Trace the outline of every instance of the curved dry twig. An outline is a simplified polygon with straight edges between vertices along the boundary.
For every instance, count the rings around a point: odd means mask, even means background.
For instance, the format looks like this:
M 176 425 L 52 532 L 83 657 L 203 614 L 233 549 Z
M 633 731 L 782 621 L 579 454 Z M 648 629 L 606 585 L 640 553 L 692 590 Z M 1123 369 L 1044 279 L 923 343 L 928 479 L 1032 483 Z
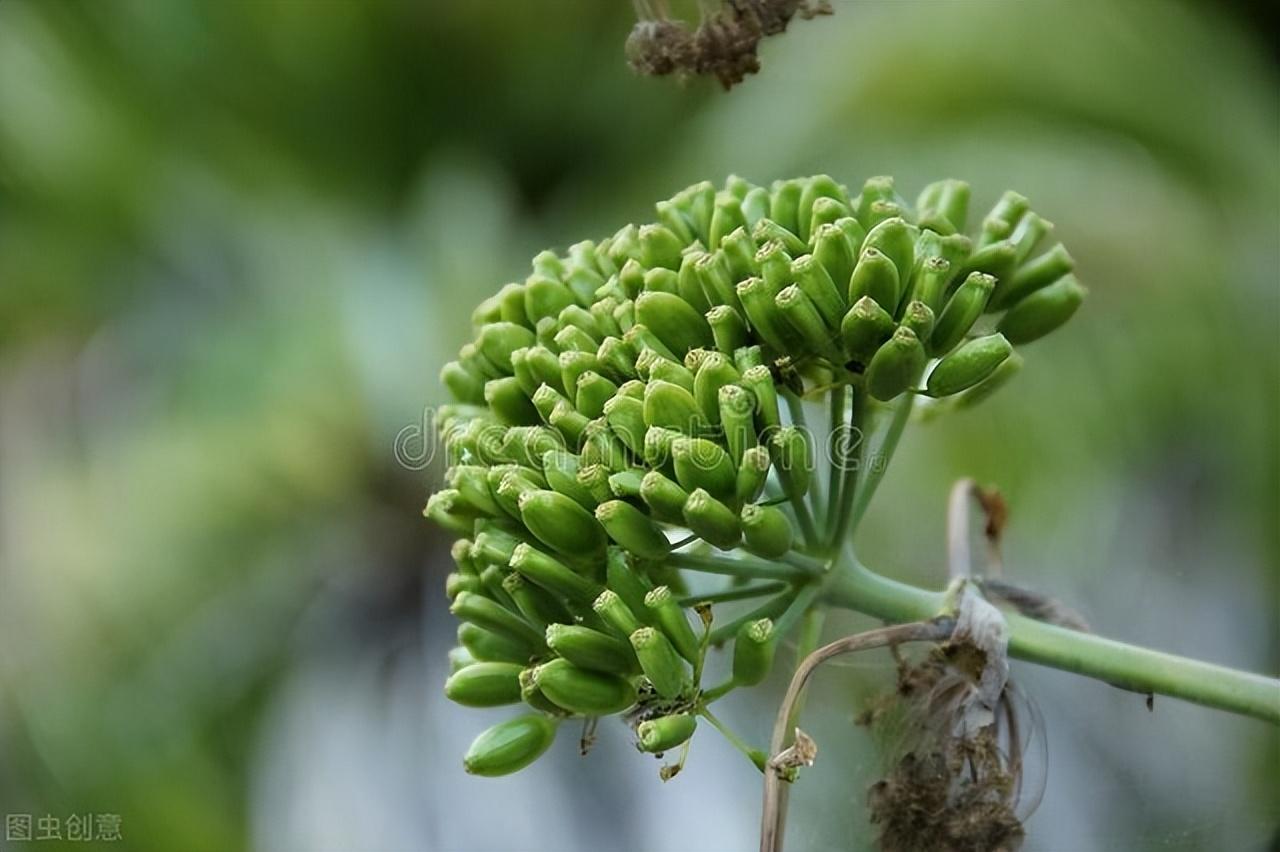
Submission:
M 938 619 L 885 627 L 842 638 L 818 649 L 804 658 L 797 667 L 777 713 L 770 743 L 769 758 L 764 775 L 764 790 L 759 852 L 781 852 L 788 790 L 782 783 L 781 767 L 775 762 L 785 748 L 788 724 L 792 711 L 814 671 L 825 662 L 837 656 L 875 648 L 917 641 L 942 641 L 950 636 L 954 628 L 954 619 L 943 617 Z

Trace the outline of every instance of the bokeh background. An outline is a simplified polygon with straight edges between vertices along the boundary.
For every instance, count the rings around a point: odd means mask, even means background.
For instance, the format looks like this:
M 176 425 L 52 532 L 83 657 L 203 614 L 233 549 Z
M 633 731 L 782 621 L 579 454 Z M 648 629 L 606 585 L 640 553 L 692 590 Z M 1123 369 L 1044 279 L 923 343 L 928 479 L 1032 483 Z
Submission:
M 529 771 L 499 781 L 466 777 L 459 758 L 473 735 L 502 714 L 452 707 L 440 694 L 454 627 L 442 598 L 448 541 L 418 514 L 438 470 L 417 440 L 441 394 L 436 371 L 466 338 L 471 305 L 525 272 L 533 252 L 612 232 L 688 182 L 738 173 L 756 181 L 826 171 L 855 186 L 872 174 L 894 174 L 908 195 L 942 175 L 970 179 L 981 204 L 1014 187 L 1055 223 L 1093 294 L 1069 329 L 1031 347 L 1024 375 L 979 410 L 911 429 L 864 529 L 866 561 L 898 576 L 939 584 L 945 491 L 960 474 L 999 484 L 1013 507 L 1006 559 L 1014 577 L 1070 601 L 1104 634 L 1274 675 L 1280 664 L 1280 103 L 1274 38 L 1237 3 L 847 2 L 763 46 L 764 72 L 734 90 L 634 77 L 622 60 L 630 4 L 592 0 L 453 2 L 282 0 L 186 3 L 0 0 L 0 813 L 119 815 L 128 850 L 448 850 L 673 852 L 754 848 L 760 778 L 709 730 L 697 737 L 686 772 L 665 786 L 615 722 L 585 760 L 567 736 Z M 1047 750 L 1043 803 L 1029 820 L 1027 850 L 1263 850 L 1280 827 L 1280 738 L 1268 725 L 1158 698 L 1150 714 L 1139 695 L 1015 663 L 1015 676 L 1040 709 Z M 792 798 L 793 849 L 864 849 L 870 841 L 863 799 L 880 759 L 853 715 L 891 671 L 879 657 L 822 676 L 805 719 L 823 752 Z M 732 702 L 728 716 L 751 740 L 764 741 L 780 682 Z M 12 848 L 90 848 L 51 840 Z

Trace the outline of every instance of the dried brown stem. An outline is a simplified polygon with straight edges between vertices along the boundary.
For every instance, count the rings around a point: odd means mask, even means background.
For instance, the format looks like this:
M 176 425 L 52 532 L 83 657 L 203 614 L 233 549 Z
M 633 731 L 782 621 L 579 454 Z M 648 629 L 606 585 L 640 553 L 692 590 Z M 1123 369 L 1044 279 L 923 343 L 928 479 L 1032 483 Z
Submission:
M 818 649 L 809 655 L 798 665 L 776 716 L 769 749 L 770 757 L 764 773 L 764 789 L 759 852 L 781 852 L 784 832 L 788 787 L 782 783 L 782 770 L 775 762 L 786 748 L 787 731 L 793 708 L 798 702 L 809 679 L 817 668 L 830 659 L 844 654 L 915 641 L 942 641 L 950 636 L 955 624 L 949 617 L 881 628 L 842 638 Z

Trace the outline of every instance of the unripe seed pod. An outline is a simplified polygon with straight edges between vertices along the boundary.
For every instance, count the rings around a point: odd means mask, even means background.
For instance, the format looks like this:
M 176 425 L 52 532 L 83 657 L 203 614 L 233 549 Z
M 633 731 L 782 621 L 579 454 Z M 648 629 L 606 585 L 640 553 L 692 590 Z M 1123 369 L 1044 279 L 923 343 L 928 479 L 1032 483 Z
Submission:
M 838 329 L 846 309 L 844 294 L 837 287 L 824 265 L 812 255 L 803 255 L 792 262 L 792 275 L 797 285 L 812 302 L 829 330 Z
M 798 499 L 807 493 L 815 466 L 813 450 L 806 431 L 793 426 L 787 426 L 774 431 L 769 443 L 770 452 L 774 465 L 783 481 L 784 488 L 792 499 Z
M 636 691 L 629 681 L 615 675 L 591 671 L 577 667 L 565 659 L 555 659 L 534 669 L 533 682 L 542 693 L 555 704 L 572 713 L 587 716 L 605 716 L 621 712 L 636 703 Z
M 559 718 L 572 715 L 546 697 L 537 686 L 534 680 L 536 666 L 532 666 L 522 670 L 519 678 L 521 686 L 521 697 L 525 704 L 534 709 L 546 714 Z
M 667 359 L 658 357 L 653 359 L 649 368 L 649 381 L 664 381 L 679 386 L 692 394 L 694 390 L 694 376 L 691 370 L 682 365 Z
M 659 268 L 654 268 L 646 271 L 644 275 L 643 291 L 640 295 L 647 293 L 660 293 L 679 297 L 679 280 L 678 273 L 669 269 Z
M 550 624 L 572 622 L 572 615 L 562 602 L 545 589 L 527 580 L 518 572 L 510 572 L 502 580 L 502 588 L 524 618 L 536 627 L 545 627 Z
M 475 344 L 467 343 L 459 351 L 459 361 L 466 369 L 482 377 L 486 380 L 502 377 L 503 373 L 500 367 L 488 359 Z
M 1029 295 L 1016 304 L 998 323 L 997 329 L 1014 344 L 1028 343 L 1046 335 L 1066 322 L 1076 312 L 1083 300 L 1086 292 L 1073 275 L 1068 274 L 1056 282 Z
M 650 468 L 657 469 L 674 474 L 671 451 L 674 441 L 683 436 L 677 431 L 656 426 L 648 429 L 645 434 L 644 461 Z
M 625 446 L 638 456 L 644 456 L 644 438 L 647 428 L 644 419 L 644 407 L 642 402 L 631 397 L 618 395 L 608 401 L 603 408 L 605 418 L 611 428 Z
M 555 317 L 543 317 L 536 322 L 535 333 L 539 345 L 558 356 L 560 348 L 555 341 L 555 336 L 559 330 Z
M 481 329 L 477 339 L 477 344 L 484 356 L 507 372 L 511 372 L 513 366 L 511 355 L 514 350 L 535 345 L 536 337 L 531 330 L 523 326 L 508 322 L 495 322 L 486 325 Z
M 743 198 L 741 203 L 743 215 L 746 221 L 746 227 L 751 228 L 762 219 L 769 218 L 771 213 L 771 204 L 769 191 L 762 187 L 753 187 Z
M 583 465 L 577 471 L 577 483 L 586 489 L 591 496 L 591 510 L 595 510 L 596 505 L 602 504 L 606 500 L 613 500 L 613 490 L 609 485 L 609 468 L 597 462 L 591 461 L 596 454 L 582 456 Z
M 801 200 L 803 193 L 803 187 L 801 181 L 793 179 L 775 182 L 770 201 L 771 219 L 792 232 L 798 232 L 799 227 Z
M 960 342 L 984 310 L 996 283 L 990 275 L 979 273 L 971 273 L 952 296 L 938 318 L 929 342 L 929 354 L 940 356 L 948 352 Z
M 910 329 L 922 343 L 927 342 L 935 323 L 935 316 L 932 310 L 920 300 L 909 302 L 903 313 L 901 324 Z
M 666 634 L 679 654 L 691 663 L 698 659 L 699 641 L 690 624 L 684 610 L 675 599 L 669 587 L 663 585 L 653 589 L 645 596 L 645 604 L 652 616 L 652 622 Z
M 546 644 L 556 653 L 577 667 L 588 670 L 618 674 L 634 671 L 637 667 L 633 651 L 628 642 L 587 627 L 565 624 L 550 624 L 546 631 Z
M 477 566 L 480 570 L 489 565 L 506 565 L 517 546 L 521 543 L 520 539 L 504 530 L 493 527 L 488 527 L 478 532 L 474 541 L 471 554 Z
M 649 327 L 637 322 L 624 332 L 623 340 L 630 345 L 639 353 L 643 354 L 643 350 L 650 349 L 663 357 L 674 361 L 678 358 Z M 638 371 L 643 378 L 644 372 L 637 367 Z
M 481 581 L 477 576 L 452 572 L 446 578 L 445 588 L 447 597 L 452 601 L 459 593 L 468 592 L 476 593 L 481 591 L 482 587 Z
M 870 296 L 864 296 L 855 303 L 843 320 L 841 327 L 841 336 L 846 352 L 853 360 L 865 365 L 869 362 L 880 346 L 892 336 L 895 326 L 892 316 Z
M 608 485 L 612 494 L 616 497 L 623 498 L 638 498 L 641 484 L 643 477 L 643 472 L 637 468 L 633 468 L 612 474 L 608 478 Z
M 571 555 L 594 552 L 603 548 L 605 541 L 604 533 L 592 515 L 572 499 L 556 492 L 547 490 L 527 491 L 519 497 L 519 510 L 526 527 L 542 542 L 557 551 Z
M 451 557 L 462 574 L 468 576 L 478 576 L 479 569 L 472 557 L 471 550 L 473 544 L 472 540 L 465 538 L 456 539 L 451 548 Z
M 1017 264 L 1023 263 L 1035 249 L 1040 242 L 1053 228 L 1053 224 L 1033 212 L 1028 212 L 1017 225 L 1008 240 L 1016 246 Z
M 709 245 L 713 248 L 717 247 L 725 237 L 736 229 L 749 227 L 739 199 L 727 192 L 717 193 L 709 229 Z
M 656 520 L 680 524 L 684 523 L 683 508 L 689 494 L 676 483 L 656 470 L 647 472 L 642 479 L 640 489 L 640 497 L 649 507 Z
M 719 417 L 730 459 L 741 459 L 744 452 L 750 447 L 755 445 L 757 441 L 754 419 L 755 399 L 751 392 L 738 385 L 728 385 L 719 389 L 718 395 Z
M 661 753 L 681 745 L 692 737 L 697 727 L 696 717 L 691 714 L 684 713 L 643 721 L 637 727 L 637 747 L 642 751 L 648 753 Z
M 585 464 L 599 464 L 606 468 L 609 473 L 625 470 L 631 463 L 625 446 L 617 436 L 608 426 L 607 422 L 602 418 L 601 419 L 589 421 L 583 431 L 582 446 L 582 459 Z M 608 499 L 607 493 L 602 499 Z
M 550 426 L 560 432 L 568 443 L 575 446 L 579 444 L 590 421 L 587 417 L 576 410 L 568 400 L 562 399 L 556 402 L 547 421 Z
M 528 646 L 535 652 L 543 647 L 543 638 L 540 632 L 523 619 L 493 601 L 474 593 L 462 592 L 453 600 L 450 610 L 459 619 L 471 622 L 511 640 Z
M 553 389 L 563 393 L 564 387 L 559 364 L 559 357 L 542 344 L 525 349 L 525 369 L 539 385 L 550 385 Z
M 641 622 L 616 592 L 607 589 L 597 597 L 593 605 L 593 610 L 605 623 L 609 627 L 622 636 L 627 637 L 642 626 Z
M 721 389 L 738 381 L 741 376 L 728 356 L 719 352 L 709 352 L 703 356 L 697 370 L 694 381 L 694 396 L 705 419 L 712 424 L 719 424 L 721 420 L 719 396 Z
M 515 427 L 508 430 L 503 438 L 501 453 L 505 459 L 531 471 L 541 466 L 543 456 L 546 452 L 566 448 L 563 439 L 557 431 L 541 426 L 535 427 Z
M 844 229 L 837 223 L 830 225 L 821 225 L 815 232 L 813 254 L 815 261 L 824 268 L 842 299 L 848 288 L 860 245 L 855 246 Z
M 463 622 L 457 629 L 458 641 L 471 655 L 474 659 L 482 661 L 526 663 L 536 651 L 526 642 L 514 640 L 470 622 Z
M 756 500 L 765 487 L 771 462 L 767 447 L 755 446 L 744 451 L 739 467 L 735 491 L 735 499 L 738 505 Z
M 602 341 L 596 352 L 597 359 L 608 375 L 616 381 L 621 382 L 638 378 L 635 366 L 636 354 L 632 347 L 619 337 L 609 336 Z
M 733 358 L 736 368 L 742 373 L 753 367 L 765 366 L 762 348 L 758 345 L 748 345 L 736 349 L 733 353 Z
M 697 234 L 705 239 L 710 227 L 710 221 L 713 214 L 716 192 L 714 185 L 708 181 L 702 181 L 676 194 L 672 200 L 692 226 Z
M 506 566 L 490 565 L 483 570 L 480 575 L 481 587 L 480 594 L 497 603 L 505 609 L 511 612 L 519 612 L 518 608 L 505 589 L 503 585 L 504 578 L 509 572 Z
M 1062 244 L 1057 244 L 1043 254 L 1022 266 L 1014 275 L 1007 288 L 1000 288 L 999 299 L 993 298 L 992 308 L 997 310 L 1014 305 L 1031 294 L 1045 287 L 1074 270 L 1074 261 Z
M 908 224 L 904 219 L 894 217 L 884 220 L 868 231 L 861 251 L 864 256 L 870 248 L 875 248 L 892 262 L 896 270 L 899 284 L 899 296 L 912 275 L 915 263 L 914 247 L 918 229 Z M 891 310 L 888 305 L 884 305 L 887 310 Z
M 788 255 L 797 256 L 807 251 L 807 244 L 790 229 L 770 219 L 762 219 L 753 226 L 751 233 L 757 245 L 764 246 L 771 242 L 776 242 Z
M 543 250 L 534 256 L 531 263 L 534 273 L 557 279 L 562 279 L 567 271 L 563 262 L 552 250 Z
M 555 318 L 566 307 L 575 302 L 572 292 L 560 281 L 541 275 L 534 275 L 526 279 L 524 286 L 525 311 L 528 318 L 535 323 L 544 318 Z
M 690 248 L 682 257 L 680 270 L 678 274 L 678 295 L 698 313 L 703 314 L 710 308 L 712 304 L 703 293 L 701 283 L 696 270 L 698 262 L 707 254 L 699 245 Z
M 457 511 L 461 501 L 459 492 L 453 489 L 448 489 L 434 493 L 430 496 L 422 514 L 441 526 L 457 535 L 464 536 L 472 533 L 474 525 L 473 516 Z
M 572 499 L 587 509 L 593 510 L 597 504 L 590 491 L 578 482 L 577 475 L 580 469 L 580 459 L 568 451 L 560 450 L 547 452 L 543 458 L 543 470 L 548 485 L 551 489 Z
M 793 284 L 783 289 L 775 299 L 775 303 L 787 321 L 803 340 L 805 349 L 816 352 L 834 363 L 840 363 L 842 359 L 834 341 L 835 335 L 828 331 L 821 315 L 809 297 L 797 286 Z
M 696 534 L 709 543 L 723 550 L 730 550 L 739 543 L 741 536 L 740 523 L 736 514 L 723 503 L 718 501 L 703 489 L 699 488 L 691 493 L 684 507 L 684 519 L 687 526 Z
M 830 204 L 843 211 L 838 217 L 850 215 L 849 200 L 846 190 L 830 175 L 815 175 L 803 184 L 798 206 L 798 220 L 795 232 L 804 240 L 808 240 L 815 229 L 811 225 L 812 220 L 817 213 L 820 204 L 825 200 Z
M 671 352 L 682 358 L 689 349 L 714 344 L 711 331 L 702 313 L 679 296 L 665 293 L 643 293 L 635 299 L 636 320 L 653 330 Z
M 741 686 L 754 686 L 766 678 L 771 668 L 776 648 L 772 620 L 765 618 L 742 625 L 735 638 L 732 669 L 734 683 Z
M 516 547 L 510 560 L 510 567 L 528 580 L 553 593 L 584 604 L 592 602 L 601 590 L 600 585 L 583 576 L 549 555 L 523 542 Z
M 760 340 L 779 354 L 788 351 L 795 333 L 785 321 L 774 302 L 775 294 L 760 277 L 750 277 L 737 284 L 736 291 L 748 320 Z
M 637 617 L 647 622 L 647 611 L 644 604 L 645 596 L 651 588 L 649 581 L 637 571 L 631 558 L 627 552 L 617 547 L 609 547 L 606 558 L 606 581 L 608 588 L 617 594 Z
M 961 269 L 961 278 L 966 277 L 976 271 L 991 275 L 996 281 L 992 297 L 993 302 L 1002 290 L 1010 286 L 1017 266 L 1017 254 L 1016 247 L 1010 241 L 1002 240 L 975 251 Z
M 605 404 L 617 393 L 618 387 L 615 383 L 594 371 L 587 371 L 580 375 L 578 379 L 575 402 L 578 411 L 588 418 L 598 418 L 603 414 Z
M 637 259 L 631 258 L 624 262 L 618 275 L 618 282 L 625 295 L 630 299 L 634 299 L 644 290 L 645 278 L 645 269 Z
M 504 377 L 486 382 L 484 388 L 485 402 L 499 420 L 507 425 L 534 425 L 540 422 L 538 412 L 515 377 Z
M 855 303 L 865 296 L 869 296 L 879 304 L 888 313 L 893 314 L 896 310 L 901 290 L 897 269 L 892 259 L 873 247 L 868 247 L 863 250 L 856 264 L 849 283 L 848 298 L 851 303 Z
M 650 428 L 655 426 L 674 430 L 686 435 L 697 435 L 706 427 L 695 398 L 689 391 L 672 383 L 658 380 L 650 382 L 646 388 L 643 413 L 645 422 Z
M 487 469 L 481 466 L 467 465 L 457 465 L 450 469 L 448 476 L 451 486 L 459 492 L 459 503 L 475 513 L 487 515 L 498 515 L 501 510 L 493 498 L 487 479 Z
M 619 387 L 618 395 L 629 397 L 638 401 L 643 402 L 645 387 L 645 382 L 637 380 L 632 380 L 624 383 Z
M 524 298 L 524 287 L 516 283 L 509 283 L 501 288 L 497 295 L 500 319 L 523 326 L 532 326 L 525 311 Z
M 690 682 L 685 664 L 665 634 L 651 627 L 643 627 L 630 634 L 630 641 L 642 670 L 660 696 L 670 699 L 679 696 Z
M 999 200 L 984 220 L 982 228 L 982 238 L 979 243 L 978 249 L 1000 239 L 1004 239 L 1006 235 L 997 227 L 997 223 L 1005 223 L 1009 230 L 1016 226 L 1029 209 L 1029 202 L 1027 198 L 1016 192 L 1009 190 L 1004 192 Z
M 557 724 L 542 714 L 528 714 L 495 725 L 483 732 L 473 741 L 464 758 L 464 768 L 470 774 L 488 777 L 497 777 L 515 772 L 529 765 L 545 752 L 554 740 Z
M 596 518 L 612 540 L 625 549 L 643 558 L 658 560 L 664 559 L 670 551 L 670 545 L 666 537 L 648 516 L 631 504 L 620 500 L 614 500 L 600 504 L 595 511 Z
M 683 214 L 673 201 L 660 201 L 655 204 L 657 216 L 662 225 L 671 231 L 683 244 L 692 243 L 695 237 L 691 223 Z
M 448 658 L 450 673 L 452 675 L 464 668 L 477 662 L 466 648 L 462 646 L 456 646 L 448 651 Z
M 639 239 L 642 261 L 646 267 L 674 270 L 678 269 L 683 245 L 679 238 L 667 228 L 661 225 L 652 224 L 639 227 Z
M 734 465 L 726 451 L 717 444 L 707 439 L 681 437 L 672 442 L 671 452 L 677 481 L 685 490 L 705 489 L 713 496 L 730 500 L 735 492 L 736 474 Z
M 476 662 L 451 675 L 446 681 L 444 688 L 445 695 L 454 702 L 469 707 L 493 707 L 521 702 L 521 692 L 519 677 L 522 666 L 514 663 L 492 662 Z
M 1023 363 L 1022 357 L 1015 351 L 985 379 L 974 386 L 960 393 L 951 399 L 951 403 L 955 409 L 960 410 L 971 407 L 983 401 L 996 391 L 1002 387 L 1021 370 Z
M 595 346 L 590 351 L 573 349 L 562 351 L 559 356 L 559 361 L 561 369 L 561 380 L 567 394 L 575 394 L 579 377 L 589 371 L 599 372 L 602 368 L 595 354 Z
M 866 386 L 870 395 L 881 401 L 889 401 L 915 385 L 924 369 L 927 359 L 923 345 L 909 328 L 899 327 L 889 341 L 882 345 L 870 361 L 866 373 Z
M 810 241 L 818 228 L 825 224 L 833 224 L 837 221 L 850 215 L 850 208 L 836 198 L 820 197 L 814 203 L 808 225 L 800 235 L 803 240 Z
M 440 379 L 455 400 L 465 403 L 480 404 L 484 403 L 484 377 L 466 368 L 458 361 L 452 361 L 445 364 L 440 373 Z
M 754 258 L 758 247 L 748 232 L 743 228 L 737 228 L 721 240 L 720 251 L 722 253 L 732 281 L 738 282 L 758 274 L 759 268 Z
M 929 376 L 926 384 L 928 395 L 935 397 L 944 397 L 960 392 L 977 384 L 994 372 L 1012 353 L 1012 347 L 1003 334 L 997 333 L 968 341 L 938 363 Z
M 779 241 L 774 240 L 763 243 L 756 256 L 756 261 L 761 271 L 760 277 L 769 293 L 774 297 L 785 287 L 791 283 L 791 257 Z
M 630 298 L 620 300 L 618 306 L 612 311 L 612 315 L 623 335 L 623 342 L 632 343 L 627 339 L 626 335 L 635 324 L 634 313 L 634 301 Z
M 889 176 L 877 176 L 866 179 L 862 191 L 852 205 L 857 218 L 865 224 L 872 218 L 871 206 L 877 202 L 890 202 L 896 204 L 906 204 L 895 188 L 893 178 Z
M 740 514 L 746 550 L 765 558 L 777 558 L 790 551 L 793 541 L 793 531 L 789 520 L 783 512 L 774 506 L 762 506 L 748 503 Z
M 919 269 L 916 274 L 916 280 L 913 286 L 913 298 L 923 303 L 935 313 L 941 308 L 950 278 L 951 264 L 942 256 L 931 256 L 923 259 Z
M 716 251 L 699 259 L 695 265 L 695 270 L 705 298 L 711 306 L 727 306 L 736 310 L 740 307 L 736 294 L 728 262 L 722 251 Z
M 753 394 L 756 404 L 756 414 L 762 431 L 781 427 L 781 418 L 778 403 L 777 392 L 772 374 L 767 367 L 760 365 L 742 371 L 742 385 Z

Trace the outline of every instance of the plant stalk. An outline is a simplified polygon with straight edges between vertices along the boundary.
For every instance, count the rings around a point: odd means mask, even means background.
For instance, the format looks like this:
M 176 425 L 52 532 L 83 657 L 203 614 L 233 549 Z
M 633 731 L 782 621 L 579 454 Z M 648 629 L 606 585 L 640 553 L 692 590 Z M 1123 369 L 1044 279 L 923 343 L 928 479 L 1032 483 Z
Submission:
M 1010 631 L 1008 650 L 1013 657 L 1101 680 L 1115 686 L 1143 694 L 1159 694 L 1280 724 L 1280 680 L 1161 652 L 1041 622 L 1016 613 L 1005 612 Z M 893 622 L 923 621 L 936 617 L 945 605 L 944 595 L 902 583 L 873 572 L 848 555 L 834 565 L 823 594 L 827 603 Z

